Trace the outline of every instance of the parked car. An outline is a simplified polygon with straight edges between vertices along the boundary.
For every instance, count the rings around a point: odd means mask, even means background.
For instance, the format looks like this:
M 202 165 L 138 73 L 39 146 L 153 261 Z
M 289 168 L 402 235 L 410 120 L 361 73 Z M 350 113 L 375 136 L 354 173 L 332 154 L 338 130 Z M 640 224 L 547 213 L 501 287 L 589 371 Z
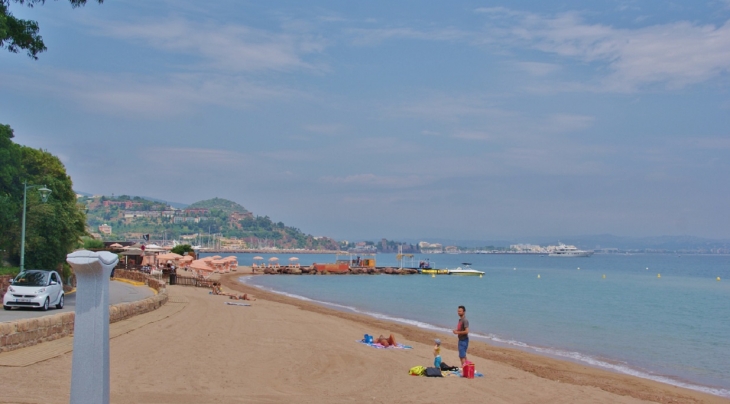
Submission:
M 64 293 L 61 278 L 56 271 L 39 270 L 35 269 L 23 271 L 12 280 L 8 289 L 3 298 L 3 309 L 9 310 L 13 307 L 22 307 L 39 308 L 45 311 L 52 305 L 59 309 L 63 308 L 64 304 Z

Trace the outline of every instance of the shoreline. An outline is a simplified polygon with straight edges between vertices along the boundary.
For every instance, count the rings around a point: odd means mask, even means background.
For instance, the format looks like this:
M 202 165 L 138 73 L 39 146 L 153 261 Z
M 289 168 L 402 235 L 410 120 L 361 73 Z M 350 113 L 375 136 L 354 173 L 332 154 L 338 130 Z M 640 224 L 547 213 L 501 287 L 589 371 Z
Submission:
M 730 403 L 729 398 L 680 386 L 607 369 L 562 357 L 557 358 L 547 353 L 535 353 L 522 349 L 485 342 L 486 337 L 473 339 L 470 345 L 470 355 L 479 358 L 479 362 L 496 362 L 534 375 L 544 379 L 581 386 L 595 387 L 612 394 L 665 403 L 675 402 L 688 403 L 706 402 L 713 403 Z M 339 306 L 323 302 L 318 302 L 312 299 L 304 300 L 239 282 L 239 278 L 250 275 L 245 270 L 221 276 L 220 281 L 229 289 L 252 294 L 261 299 L 289 305 L 299 309 L 355 322 L 364 325 L 363 329 L 384 329 L 401 335 L 409 341 L 431 345 L 433 338 L 439 337 L 445 339 L 442 345 L 445 349 L 456 350 L 456 342 L 444 338 L 444 332 L 431 324 L 425 324 L 427 328 L 400 322 L 395 318 L 379 318 L 360 312 L 343 311 L 353 309 L 344 305 L 341 310 L 326 306 Z
M 471 340 L 475 339 L 494 347 L 515 349 L 526 353 L 568 362 L 610 372 L 657 382 L 671 386 L 684 388 L 730 400 L 730 390 L 696 383 L 689 380 L 662 375 L 655 375 L 646 370 L 630 367 L 610 358 L 595 357 L 575 351 L 531 345 L 517 340 L 508 340 L 470 332 Z M 338 311 L 363 315 L 372 318 L 415 327 L 422 330 L 439 334 L 441 338 L 453 336 L 448 328 L 417 320 L 395 317 L 391 315 L 359 309 L 355 307 L 306 297 L 261 286 L 242 283 L 259 290 L 331 308 Z M 252 274 L 239 277 L 249 277 L 262 274 Z

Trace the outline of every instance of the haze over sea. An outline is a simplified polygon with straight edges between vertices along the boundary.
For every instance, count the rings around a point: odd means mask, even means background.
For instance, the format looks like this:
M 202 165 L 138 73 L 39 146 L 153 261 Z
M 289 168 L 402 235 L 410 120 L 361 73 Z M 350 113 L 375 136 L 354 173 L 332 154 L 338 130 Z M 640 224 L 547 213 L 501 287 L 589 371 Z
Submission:
M 560 258 L 535 255 L 514 255 L 441 254 L 416 256 L 421 259 L 430 258 L 440 268 L 453 268 L 465 261 L 471 262 L 473 268 L 485 271 L 484 277 L 435 276 L 258 276 L 241 278 L 244 282 L 275 291 L 328 304 L 343 310 L 350 310 L 448 333 L 457 324 L 456 307 L 461 304 L 466 306 L 471 325 L 472 337 L 686 387 L 730 398 L 730 256 L 650 254 L 632 255 L 595 255 L 589 258 Z M 332 255 L 299 255 L 302 264 L 334 261 Z M 378 254 L 378 266 L 396 265 L 395 254 Z M 238 254 L 240 265 L 251 265 L 252 254 Z M 284 263 L 291 255 L 277 255 Z M 362 330 L 373 334 L 379 330 Z

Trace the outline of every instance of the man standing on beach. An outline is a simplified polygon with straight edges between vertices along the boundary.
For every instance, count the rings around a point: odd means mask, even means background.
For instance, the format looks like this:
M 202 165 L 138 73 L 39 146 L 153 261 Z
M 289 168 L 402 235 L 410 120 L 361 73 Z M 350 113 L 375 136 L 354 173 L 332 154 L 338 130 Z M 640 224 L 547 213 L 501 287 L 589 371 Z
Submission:
M 458 336 L 458 345 L 459 357 L 461 362 L 462 368 L 467 360 L 467 352 L 469 340 L 468 336 L 469 328 L 469 322 L 465 316 L 465 306 L 462 305 L 458 307 L 459 322 L 458 322 L 457 328 L 452 332 Z

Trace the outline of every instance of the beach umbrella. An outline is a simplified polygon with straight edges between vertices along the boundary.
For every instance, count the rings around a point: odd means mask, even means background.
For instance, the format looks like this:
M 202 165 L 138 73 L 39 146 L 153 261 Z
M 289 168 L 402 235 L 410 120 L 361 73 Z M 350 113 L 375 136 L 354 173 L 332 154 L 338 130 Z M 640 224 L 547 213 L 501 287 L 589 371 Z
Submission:
M 162 254 L 158 255 L 158 260 L 178 260 L 183 258 L 183 256 L 175 253 L 164 253 L 166 254 Z
M 214 271 L 214 269 L 208 266 L 206 262 L 201 260 L 195 260 L 190 264 L 189 268 L 196 271 L 201 272 L 205 272 L 210 273 Z
M 260 256 L 257 256 L 253 257 L 253 260 L 263 260 L 264 258 Z
M 270 263 L 271 262 L 280 260 L 276 257 L 273 257 L 269 258 Z
M 185 261 L 192 261 L 194 260 L 192 256 L 185 256 L 180 260 Z
M 222 257 L 218 255 L 215 255 L 210 258 L 214 259 L 218 259 L 222 258 Z
M 110 248 L 119 249 L 124 247 L 120 244 L 118 243 L 114 243 L 109 246 Z
M 211 261 L 217 258 L 210 256 L 212 257 L 206 257 L 201 259 L 201 261 L 205 261 L 206 262 Z
M 300 260 L 296 257 L 293 257 L 289 258 L 289 261 L 296 261 Z

